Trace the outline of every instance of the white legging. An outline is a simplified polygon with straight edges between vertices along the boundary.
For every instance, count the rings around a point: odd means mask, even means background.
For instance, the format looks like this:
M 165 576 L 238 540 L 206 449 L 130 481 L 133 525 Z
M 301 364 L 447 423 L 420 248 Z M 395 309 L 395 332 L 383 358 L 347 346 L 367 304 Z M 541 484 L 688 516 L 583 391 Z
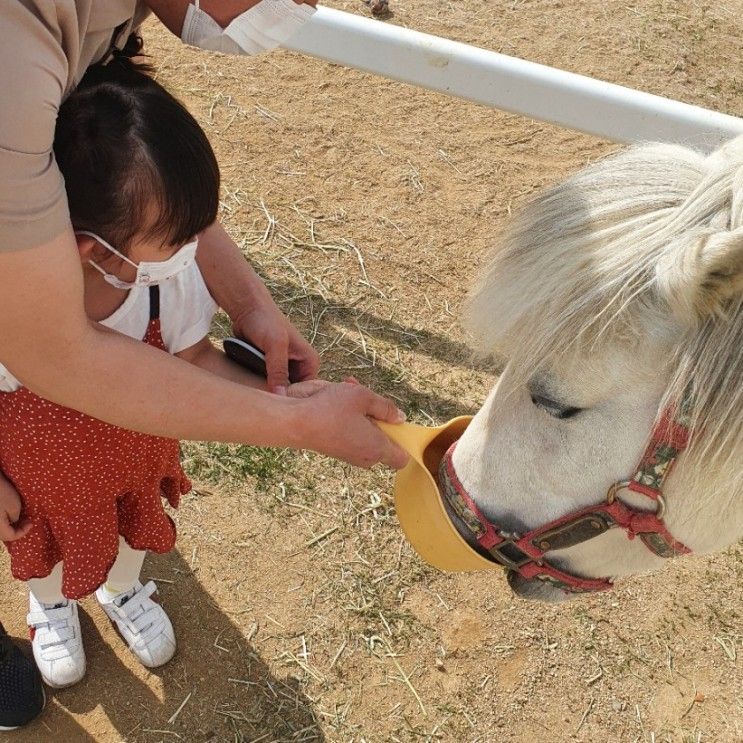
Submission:
M 132 549 L 120 536 L 118 555 L 109 572 L 105 586 L 113 593 L 120 593 L 130 590 L 139 578 L 146 552 Z M 58 562 L 48 576 L 40 579 L 32 579 L 27 582 L 29 589 L 40 602 L 47 604 L 53 604 L 65 601 L 62 591 L 62 572 L 63 562 Z

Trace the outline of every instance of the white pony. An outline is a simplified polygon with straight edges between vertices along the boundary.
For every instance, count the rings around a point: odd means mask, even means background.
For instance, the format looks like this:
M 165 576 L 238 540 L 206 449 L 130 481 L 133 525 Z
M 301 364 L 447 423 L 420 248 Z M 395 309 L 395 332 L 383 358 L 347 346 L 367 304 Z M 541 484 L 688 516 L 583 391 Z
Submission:
M 504 529 L 521 533 L 603 500 L 612 483 L 631 478 L 661 413 L 685 399 L 692 441 L 663 485 L 665 525 L 674 538 L 697 554 L 721 549 L 743 536 L 743 136 L 708 156 L 680 146 L 653 144 L 634 147 L 592 165 L 541 194 L 517 216 L 501 239 L 488 272 L 469 300 L 469 324 L 484 351 L 505 359 L 503 375 L 455 448 L 451 461 L 460 483 L 486 517 Z M 639 539 L 630 540 L 622 529 L 611 529 L 592 539 L 545 555 L 552 565 L 582 578 L 615 577 L 656 569 L 665 563 Z M 548 581 L 529 580 L 512 571 L 510 583 L 519 595 L 556 601 L 573 595 Z M 620 499 L 638 509 L 654 510 L 657 505 L 641 494 L 623 491 Z

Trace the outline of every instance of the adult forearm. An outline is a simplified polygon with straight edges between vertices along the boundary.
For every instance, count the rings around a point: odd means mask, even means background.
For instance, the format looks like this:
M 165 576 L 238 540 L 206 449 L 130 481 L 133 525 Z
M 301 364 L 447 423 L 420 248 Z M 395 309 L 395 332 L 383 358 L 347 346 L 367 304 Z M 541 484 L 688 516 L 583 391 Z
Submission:
M 27 388 L 46 398 L 111 423 L 139 431 L 178 438 L 209 439 L 290 446 L 297 444 L 293 400 L 285 400 L 221 379 L 157 349 L 114 332 L 86 319 L 83 304 L 83 286 L 79 255 L 70 231 L 37 248 L 15 252 L 0 252 L 0 359 Z M 276 422 L 268 432 L 260 424 L 267 419 Z
M 119 426 L 151 434 L 186 439 L 229 441 L 268 446 L 311 446 L 299 433 L 295 401 L 282 398 L 226 380 L 145 344 L 92 326 L 75 350 L 54 357 L 54 375 L 42 374 L 33 386 L 38 393 L 51 400 Z
M 54 374 L 44 373 L 46 396 L 111 423 L 148 433 L 176 438 L 246 443 L 251 445 L 308 448 L 364 466 L 382 462 L 399 469 L 408 461 L 406 454 L 382 434 L 372 421 L 400 422 L 404 417 L 393 404 L 356 385 L 344 384 L 321 387 L 304 399 L 281 397 L 226 380 L 143 343 L 92 326 L 78 348 L 79 352 L 60 353 L 58 348 L 50 357 L 55 363 Z

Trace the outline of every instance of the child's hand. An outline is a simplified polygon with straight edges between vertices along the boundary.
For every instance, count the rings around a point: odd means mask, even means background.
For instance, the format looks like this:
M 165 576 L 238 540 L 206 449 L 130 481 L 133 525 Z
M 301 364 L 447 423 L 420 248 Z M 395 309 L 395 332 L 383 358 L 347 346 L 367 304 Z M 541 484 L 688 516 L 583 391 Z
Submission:
M 15 487 L 0 473 L 0 540 L 7 542 L 14 541 L 26 535 L 31 528 L 31 522 L 26 519 L 19 521 L 22 505 L 20 498 Z
M 251 308 L 233 319 L 233 332 L 261 348 L 265 354 L 267 371 L 267 386 L 269 391 L 279 394 L 286 394 L 289 383 L 289 359 L 296 363 L 298 370 L 297 376 L 304 381 L 315 377 L 320 365 L 320 357 L 309 343 L 305 340 L 267 295 L 265 303 Z

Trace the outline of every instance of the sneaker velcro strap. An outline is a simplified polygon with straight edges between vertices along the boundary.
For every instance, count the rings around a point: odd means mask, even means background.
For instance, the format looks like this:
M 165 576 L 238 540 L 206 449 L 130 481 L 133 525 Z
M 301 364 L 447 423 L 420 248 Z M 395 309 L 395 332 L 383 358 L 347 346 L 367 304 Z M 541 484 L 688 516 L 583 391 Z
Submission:
M 126 625 L 130 632 L 147 637 L 155 626 L 153 621 L 146 621 L 151 618 L 147 615 L 153 610 L 155 602 L 149 598 L 158 590 L 154 581 L 150 581 L 138 590 L 120 606 L 113 604 L 118 621 Z
M 30 626 L 38 626 L 44 624 L 50 624 L 55 622 L 64 621 L 71 619 L 73 615 L 73 610 L 69 607 L 62 607 L 54 609 L 46 609 L 42 611 L 29 612 L 27 615 L 27 624 Z
M 71 641 L 75 640 L 75 634 L 71 629 L 67 629 L 61 633 L 55 633 L 54 637 L 43 636 L 40 640 L 40 647 L 45 650 L 64 645 Z
M 154 581 L 149 580 L 136 595 L 144 598 L 150 598 L 153 594 L 157 592 L 157 586 Z

